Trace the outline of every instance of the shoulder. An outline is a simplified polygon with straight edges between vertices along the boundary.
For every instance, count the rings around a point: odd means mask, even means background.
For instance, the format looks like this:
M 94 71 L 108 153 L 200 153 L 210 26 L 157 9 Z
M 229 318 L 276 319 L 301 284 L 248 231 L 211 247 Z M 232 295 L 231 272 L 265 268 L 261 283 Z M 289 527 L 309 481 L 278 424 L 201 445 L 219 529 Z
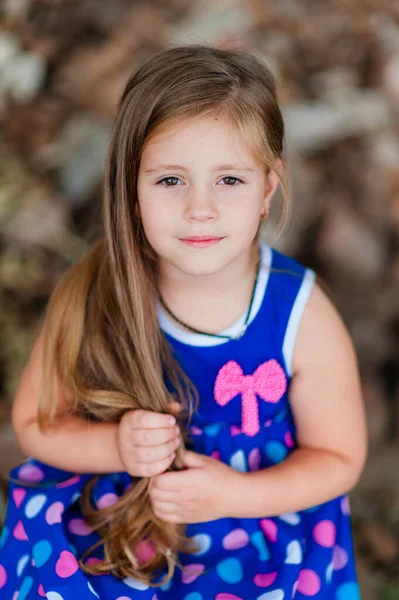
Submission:
M 294 375 L 321 362 L 326 363 L 331 366 L 336 362 L 340 362 L 354 358 L 354 347 L 351 337 L 342 317 L 336 307 L 333 301 L 323 289 L 316 279 L 312 286 L 298 327 L 292 361 Z

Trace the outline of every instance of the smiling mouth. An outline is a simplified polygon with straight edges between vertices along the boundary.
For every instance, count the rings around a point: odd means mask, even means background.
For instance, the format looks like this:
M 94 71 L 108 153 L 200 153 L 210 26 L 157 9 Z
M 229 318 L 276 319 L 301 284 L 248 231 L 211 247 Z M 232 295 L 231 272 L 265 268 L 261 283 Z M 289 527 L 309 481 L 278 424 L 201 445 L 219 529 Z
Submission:
M 192 236 L 184 238 L 179 238 L 183 241 L 210 241 L 222 239 L 222 237 L 205 235 L 198 235 L 196 236 Z
M 180 238 L 180 240 L 187 245 L 198 248 L 211 246 L 219 242 L 225 238 L 221 237 L 198 236 L 194 236 L 189 238 Z

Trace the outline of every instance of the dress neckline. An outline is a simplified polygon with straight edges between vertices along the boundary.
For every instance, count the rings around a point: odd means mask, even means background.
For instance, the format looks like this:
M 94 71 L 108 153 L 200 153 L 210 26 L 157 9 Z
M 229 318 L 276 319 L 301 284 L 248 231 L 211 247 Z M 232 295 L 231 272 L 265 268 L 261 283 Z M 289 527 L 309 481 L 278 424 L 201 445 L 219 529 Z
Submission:
M 183 330 L 174 323 L 163 309 L 158 299 L 156 299 L 156 307 L 160 328 L 171 337 L 187 345 L 196 346 L 215 346 L 236 341 L 227 339 L 212 337 L 206 335 Z M 261 306 L 265 294 L 269 276 L 272 256 L 272 247 L 262 240 L 259 240 L 260 254 L 260 260 L 261 262 L 258 279 L 255 290 L 253 304 L 247 325 L 249 326 L 256 316 Z M 220 335 L 226 335 L 233 336 L 238 334 L 244 324 L 247 313 L 248 306 L 238 319 L 232 325 L 217 333 Z

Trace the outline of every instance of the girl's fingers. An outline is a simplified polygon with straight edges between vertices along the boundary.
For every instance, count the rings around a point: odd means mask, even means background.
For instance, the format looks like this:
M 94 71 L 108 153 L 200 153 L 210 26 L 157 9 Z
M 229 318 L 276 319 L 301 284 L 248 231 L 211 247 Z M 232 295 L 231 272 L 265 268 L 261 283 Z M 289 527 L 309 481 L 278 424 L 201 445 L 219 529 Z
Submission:
M 153 412 L 140 409 L 137 409 L 130 412 L 129 417 L 129 424 L 132 429 L 156 429 L 172 427 L 176 423 L 175 418 L 171 415 Z
M 137 462 L 146 464 L 151 463 L 155 463 L 167 458 L 169 456 L 175 451 L 181 441 L 177 438 L 165 444 L 162 444 L 158 446 L 154 446 L 150 448 L 146 447 L 139 447 L 135 448 L 135 455 Z
M 154 511 L 155 512 L 159 512 L 165 514 L 178 514 L 180 509 L 180 508 L 177 504 L 173 503 L 158 501 L 152 503 Z
M 158 446 L 174 440 L 180 433 L 179 427 L 176 425 L 171 427 L 158 429 L 147 429 L 135 430 L 134 435 L 134 439 L 133 441 L 135 446 L 142 446 L 147 447 Z
M 153 503 L 163 503 L 163 502 L 175 504 L 178 502 L 178 498 L 175 492 L 160 490 L 152 486 L 150 486 L 149 494 Z
M 162 473 L 170 466 L 173 461 L 175 457 L 175 453 L 172 454 L 165 459 L 157 462 L 149 463 L 145 464 L 141 463 L 138 464 L 136 469 L 133 471 L 138 474 L 139 477 L 151 477 L 158 474 Z

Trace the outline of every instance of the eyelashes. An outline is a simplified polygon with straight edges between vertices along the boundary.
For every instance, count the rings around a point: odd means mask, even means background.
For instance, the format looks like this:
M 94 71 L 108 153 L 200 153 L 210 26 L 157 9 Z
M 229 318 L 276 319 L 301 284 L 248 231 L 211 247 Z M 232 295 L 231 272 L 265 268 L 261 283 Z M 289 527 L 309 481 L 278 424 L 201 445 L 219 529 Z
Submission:
M 223 184 L 227 187 L 237 187 L 242 184 L 244 184 L 243 180 L 233 176 L 226 176 L 221 179 L 222 180 L 233 180 L 238 183 L 230 184 Z M 161 183 L 170 180 L 179 180 L 179 178 L 174 176 L 170 176 L 162 178 L 155 184 L 161 187 L 178 187 L 175 185 L 168 185 Z

